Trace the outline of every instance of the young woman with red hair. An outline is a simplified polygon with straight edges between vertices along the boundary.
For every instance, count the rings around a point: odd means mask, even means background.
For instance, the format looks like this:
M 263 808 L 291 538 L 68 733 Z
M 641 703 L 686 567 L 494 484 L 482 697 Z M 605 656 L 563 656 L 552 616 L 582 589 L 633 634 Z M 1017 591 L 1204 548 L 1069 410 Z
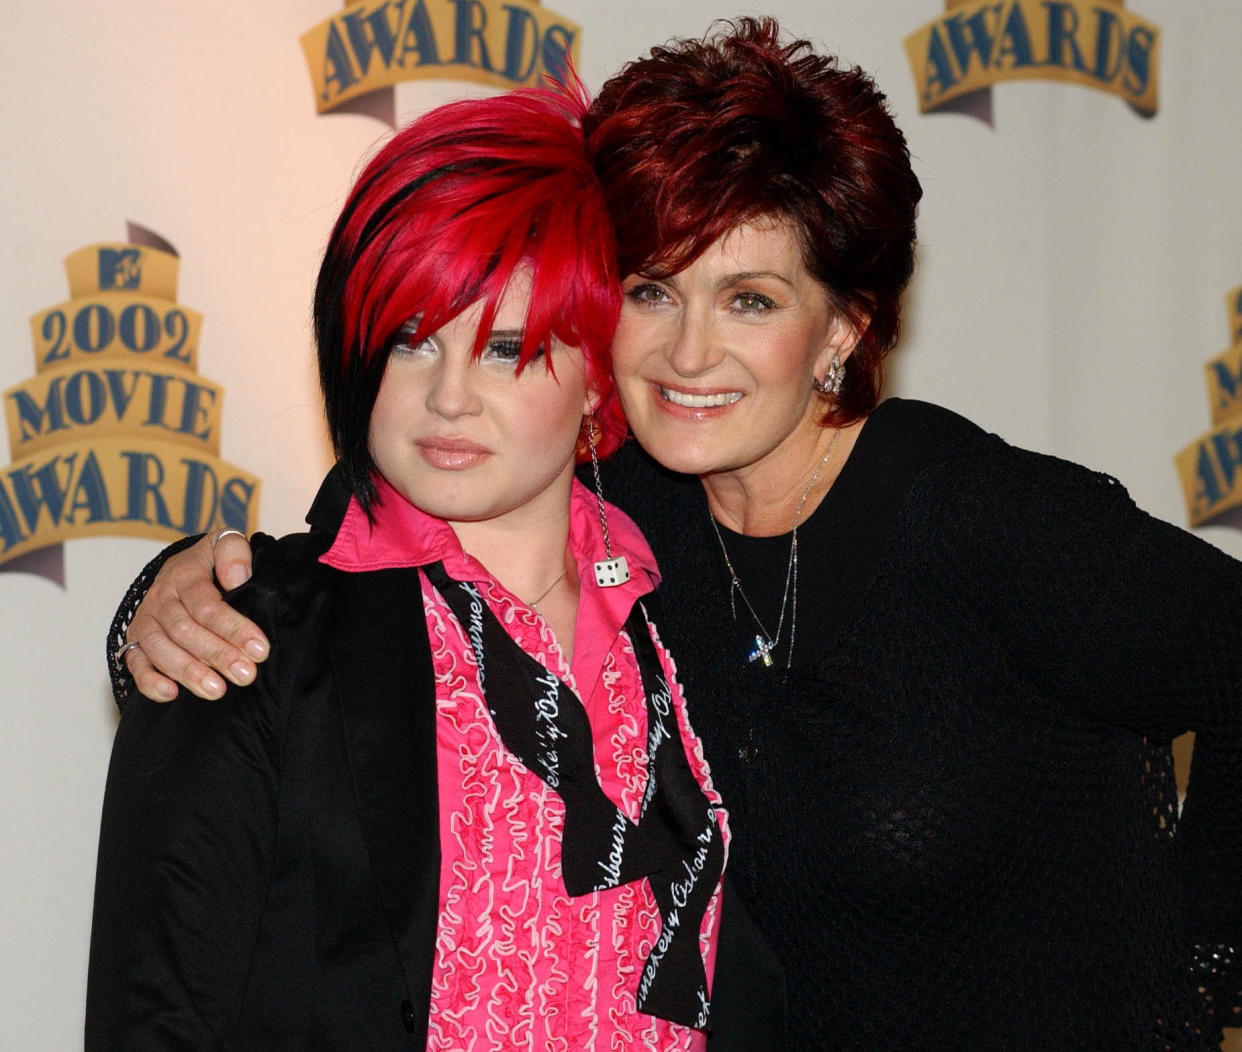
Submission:
M 620 301 L 608 215 L 582 146 L 582 102 L 546 91 L 445 105 L 397 133 L 363 171 L 330 238 L 315 294 L 315 331 L 329 427 L 338 458 L 309 515 L 310 533 L 254 540 L 254 574 L 229 600 L 273 641 L 278 656 L 219 701 L 158 706 L 137 695 L 122 712 L 104 800 L 86 1019 L 87 1048 L 214 1047 L 705 1049 L 708 1025 L 746 1046 L 756 1036 L 709 1016 L 709 987 L 720 934 L 726 823 L 655 624 L 656 562 L 633 524 L 573 479 L 575 461 L 610 454 L 625 434 L 607 358 Z
M 1015 448 L 942 408 L 894 398 L 878 404 L 882 360 L 897 338 L 900 295 L 912 271 L 919 186 L 903 139 L 870 77 L 815 53 L 807 42 L 782 43 L 773 21 L 740 20 L 703 40 L 676 40 L 606 82 L 583 125 L 616 231 L 624 300 L 612 350 L 619 394 L 636 439 L 612 460 L 605 484 L 645 531 L 666 575 L 664 626 L 734 832 L 729 873 L 786 974 L 790 1047 L 1210 1048 L 1242 1013 L 1242 566 L 1138 509 L 1114 479 Z M 170 696 L 152 660 L 199 693 L 217 693 L 233 661 L 252 674 L 242 644 L 262 638 L 211 597 L 205 541 L 159 579 L 129 630 L 140 686 Z M 1198 732 L 1189 793 L 1179 814 L 1169 741 L 1187 729 Z M 242 539 L 220 544 L 221 574 L 245 573 Z

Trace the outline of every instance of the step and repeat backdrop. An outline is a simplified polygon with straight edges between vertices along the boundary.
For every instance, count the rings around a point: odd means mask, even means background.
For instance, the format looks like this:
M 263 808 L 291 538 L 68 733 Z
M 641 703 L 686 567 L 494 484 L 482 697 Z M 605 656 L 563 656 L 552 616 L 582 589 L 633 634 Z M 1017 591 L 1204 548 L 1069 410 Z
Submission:
M 97 824 L 115 716 L 104 661 L 104 630 L 132 575 L 169 539 L 221 525 L 280 534 L 296 529 L 330 459 L 314 372 L 308 308 L 320 251 L 358 165 L 401 120 L 449 99 L 531 83 L 571 55 L 592 90 L 626 61 L 672 36 L 701 35 L 716 17 L 765 12 L 877 77 L 907 135 L 924 188 L 918 272 L 907 298 L 904 338 L 889 367 L 889 392 L 944 403 L 1016 443 L 1086 463 L 1120 477 L 1140 505 L 1242 557 L 1242 89 L 1242 10 L 1234 0 L 779 0 L 767 8 L 732 9 L 707 0 L 357 0 L 221 0 L 208 4 L 52 0 L 10 6 L 1 17 L 10 47 L 0 73 L 3 298 L 0 302 L 0 378 L 7 445 L 0 439 L 0 652 L 4 733 L 0 745 L 0 1048 L 49 1049 L 79 1045 Z

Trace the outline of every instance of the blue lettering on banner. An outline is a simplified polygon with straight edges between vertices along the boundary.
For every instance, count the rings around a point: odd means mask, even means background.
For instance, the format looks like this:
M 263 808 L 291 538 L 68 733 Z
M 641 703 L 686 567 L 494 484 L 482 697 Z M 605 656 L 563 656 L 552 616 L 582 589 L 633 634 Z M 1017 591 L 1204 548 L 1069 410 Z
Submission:
M 987 88 L 998 79 L 1039 79 L 1072 80 L 1097 86 L 1127 99 L 1143 113 L 1156 112 L 1153 59 L 1159 36 L 1152 27 L 1115 4 L 1085 0 L 1000 0 L 991 4 L 975 1 L 949 11 L 911 36 L 906 43 L 923 110 L 934 109 L 964 95 Z
M 100 290 L 137 290 L 140 286 L 142 270 L 142 255 L 140 249 L 132 247 L 118 248 L 100 247 L 98 254 L 98 280 Z
M 489 72 L 495 72 L 483 35 L 487 25 L 487 12 L 480 0 L 451 0 L 455 8 L 455 62 Z M 477 60 L 475 49 L 477 43 Z
M 114 484 L 120 483 L 121 494 L 110 493 L 107 474 L 92 449 L 52 455 L 44 460 L 12 467 L 0 474 L 0 556 L 43 528 L 54 527 L 74 528 L 107 523 L 135 522 L 164 527 L 182 534 L 203 532 L 214 522 L 246 530 L 256 487 L 242 477 L 221 477 L 214 464 L 189 456 L 165 464 L 160 455 L 149 451 L 122 450 L 126 468 Z M 181 502 L 179 520 L 172 514 L 167 495 L 175 494 Z
M 61 431 L 97 423 L 106 417 L 109 422 L 122 422 L 141 385 L 141 397 L 147 408 L 145 419 L 133 422 L 136 427 L 154 427 L 207 443 L 213 438 L 210 414 L 217 397 L 217 390 L 184 376 L 139 370 L 85 368 L 64 376 L 56 376 L 51 379 L 42 402 L 19 387 L 7 393 L 16 414 L 19 442 L 25 442 Z M 178 396 L 179 406 L 170 417 L 170 392 Z
M 349 0 L 344 9 L 302 36 L 320 112 L 328 112 L 348 101 L 403 81 L 425 76 L 451 76 L 508 86 L 533 83 L 543 71 L 558 79 L 565 75 L 579 29 L 545 8 L 527 3 L 498 0 Z
M 1225 362 L 1215 361 L 1209 364 L 1217 383 L 1219 394 L 1215 411 L 1219 412 L 1239 399 L 1242 394 L 1242 360 L 1240 360 L 1238 372 L 1233 371 Z

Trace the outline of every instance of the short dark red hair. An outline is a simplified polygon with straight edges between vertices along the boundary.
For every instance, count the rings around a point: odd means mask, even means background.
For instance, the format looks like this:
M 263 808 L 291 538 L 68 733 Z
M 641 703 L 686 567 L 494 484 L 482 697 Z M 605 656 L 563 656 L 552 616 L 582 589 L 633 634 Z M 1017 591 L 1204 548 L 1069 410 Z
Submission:
M 517 267 L 530 267 L 531 295 L 518 368 L 525 367 L 551 335 L 583 352 L 589 384 L 604 398 L 595 416 L 601 456 L 615 449 L 625 437 L 625 423 L 613 385 L 609 350 L 620 307 L 615 241 L 602 190 L 585 154 L 581 125 L 586 97 L 576 82 L 571 88 L 523 91 L 447 104 L 427 113 L 397 132 L 361 172 L 330 237 L 315 292 L 314 319 L 321 382 L 333 445 L 353 492 L 368 510 L 374 498 L 374 465 L 368 445 L 369 420 L 394 339 L 405 323 L 418 318 L 417 332 L 404 337 L 415 343 L 432 334 L 478 300 L 485 303 L 474 351 L 480 354 L 509 280 Z
M 667 276 L 684 268 L 719 238 L 742 223 L 771 216 L 791 220 L 798 231 L 806 266 L 860 335 L 840 393 L 823 422 L 842 425 L 870 413 L 879 399 L 883 358 L 898 340 L 900 296 L 913 271 L 916 213 L 922 190 L 911 168 L 907 145 L 874 81 L 859 68 L 843 69 L 803 39 L 782 44 L 776 20 L 744 18 L 722 24 L 701 40 L 677 40 L 630 64 L 606 82 L 584 122 L 588 149 L 605 190 L 618 236 L 620 272 Z

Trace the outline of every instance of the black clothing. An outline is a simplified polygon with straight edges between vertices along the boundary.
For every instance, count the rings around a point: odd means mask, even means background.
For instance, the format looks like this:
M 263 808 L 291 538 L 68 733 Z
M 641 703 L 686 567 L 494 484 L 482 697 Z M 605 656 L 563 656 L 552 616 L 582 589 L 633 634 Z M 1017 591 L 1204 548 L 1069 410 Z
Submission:
M 424 1048 L 438 910 L 440 856 L 435 724 L 434 676 L 416 569 L 345 575 L 317 562 L 333 535 L 318 531 L 284 538 L 254 537 L 254 575 L 229 598 L 277 644 L 254 683 L 213 702 L 186 696 L 169 706 L 134 695 L 125 708 L 114 745 L 103 812 L 87 996 L 85 1048 Z
M 943 409 L 893 398 L 875 410 L 827 497 L 799 531 L 798 619 L 792 670 L 782 641 L 773 670 L 746 663 L 755 630 L 740 601 L 737 626 L 731 624 L 727 578 L 699 482 L 663 471 L 632 443 L 605 465 L 604 494 L 629 512 L 647 536 L 662 569 L 663 630 L 734 834 L 726 873 L 786 969 L 792 1048 L 1206 1048 L 1219 1041 L 1219 1026 L 1242 1016 L 1242 622 L 1242 566 L 1190 535 L 1140 513 L 1116 481 L 1060 460 L 1015 449 Z M 787 566 L 788 539 L 726 536 L 730 557 L 764 622 L 774 630 Z M 1185 811 L 1178 817 L 1169 741 L 1188 728 L 1198 733 Z M 742 1000 L 713 990 L 713 1013 Z
M 155 704 L 135 692 L 126 703 L 114 746 L 103 811 L 88 981 L 85 1045 L 88 1049 L 185 1048 L 424 1048 L 439 912 L 440 855 L 434 670 L 417 567 L 345 573 L 317 562 L 336 534 L 350 495 L 338 470 L 325 480 L 309 516 L 312 532 L 276 539 L 256 534 L 252 577 L 227 598 L 267 634 L 273 649 L 254 683 L 213 702 L 185 696 L 172 705 Z M 778 1045 L 785 1026 L 783 977 L 778 962 L 725 879 L 715 973 L 709 1052 L 746 1052 Z M 687 800 L 684 752 L 656 764 L 666 783 L 655 807 Z M 657 624 L 657 605 L 650 596 L 645 607 Z
M 1050 457 L 1017 450 L 944 409 L 894 398 L 876 409 L 827 497 L 799 530 L 798 613 L 793 668 L 786 672 L 788 621 L 772 670 L 746 662 L 756 628 L 740 599 L 732 626 L 725 569 L 699 482 L 666 473 L 631 444 L 608 467 L 604 493 L 634 516 L 661 564 L 665 634 L 734 833 L 728 871 L 787 970 L 792 1047 L 1214 1048 L 1221 1023 L 1242 1023 L 1242 978 L 1231 954 L 1242 948 L 1242 566 L 1212 547 L 1137 510 L 1116 480 Z M 775 631 L 787 567 L 790 538 L 747 538 L 725 531 L 730 559 L 765 625 Z M 1169 739 L 1191 728 L 1198 733 L 1188 802 L 1179 821 Z

